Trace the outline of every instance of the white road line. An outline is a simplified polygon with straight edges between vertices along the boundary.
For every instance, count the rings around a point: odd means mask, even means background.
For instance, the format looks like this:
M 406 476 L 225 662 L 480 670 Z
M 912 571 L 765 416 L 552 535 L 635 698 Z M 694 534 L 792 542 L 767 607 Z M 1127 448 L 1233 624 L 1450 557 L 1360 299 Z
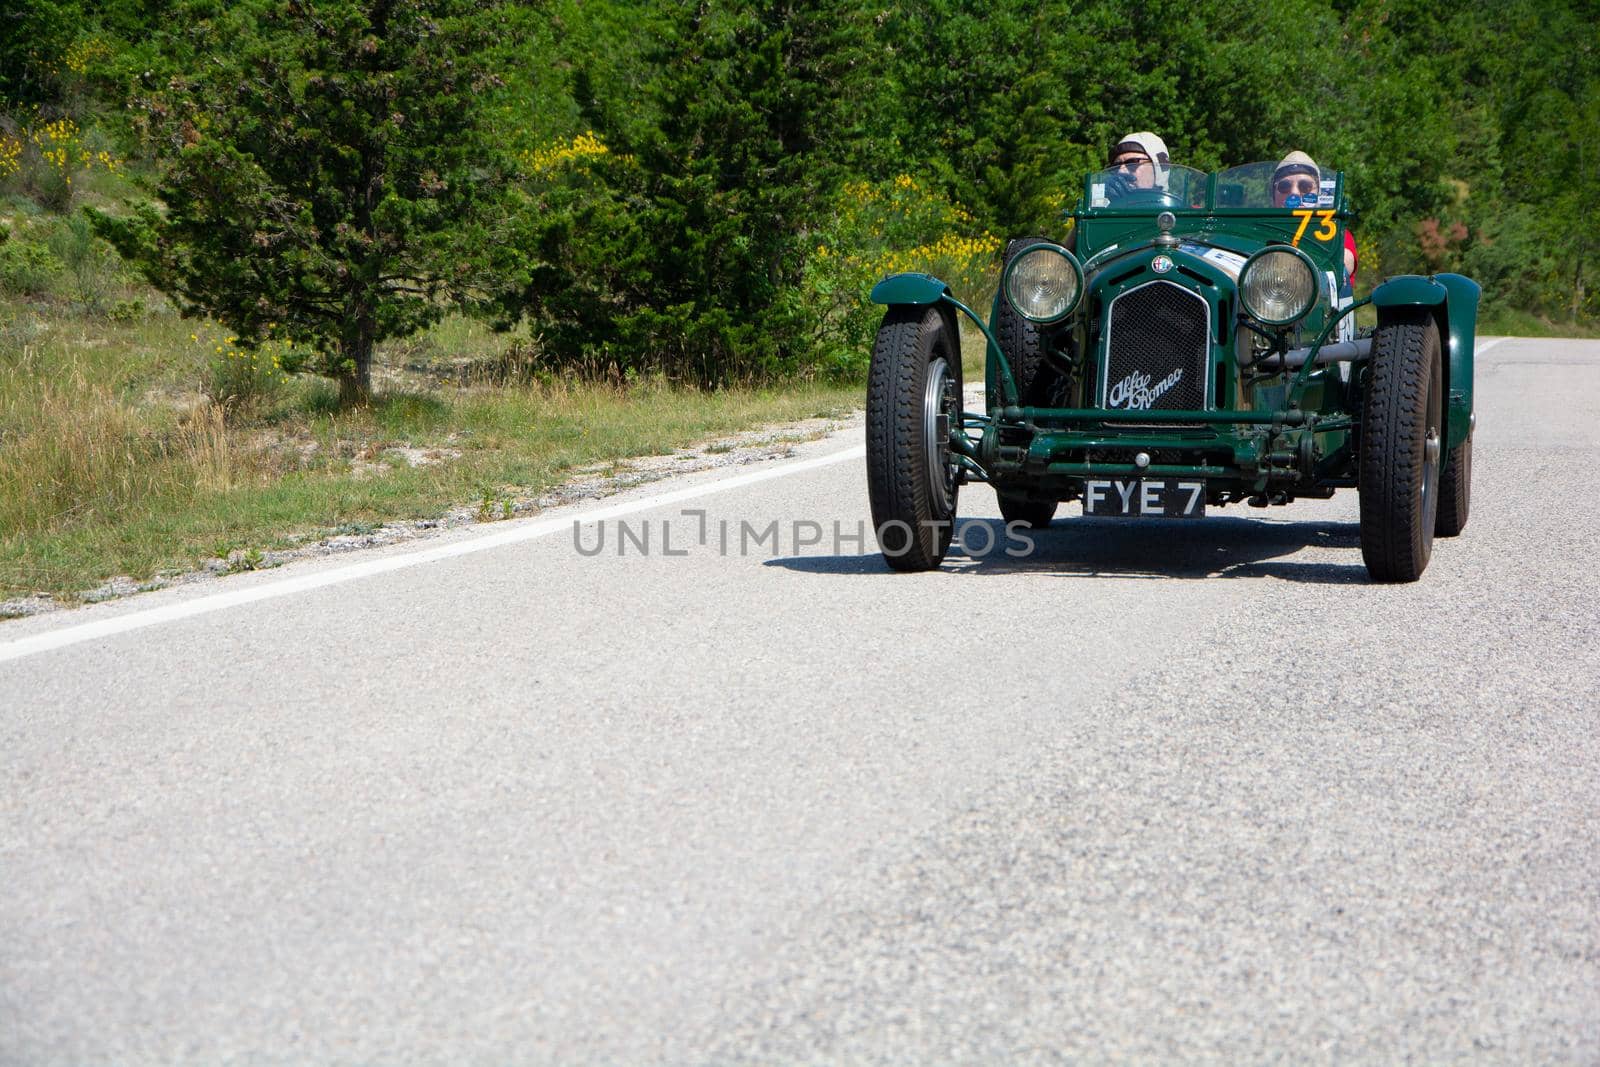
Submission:
M 863 445 L 823 456 L 789 463 L 701 485 L 672 490 L 559 518 L 529 520 L 469 539 L 414 552 L 392 555 L 314 574 L 201 597 L 168 606 L 132 612 L 109 619 L 71 626 L 0 644 L 0 662 L 236 606 L 271 599 L 539 538 L 577 523 L 602 521 L 864 457 Z M 1511 338 L 1499 338 L 1477 347 L 1474 354 L 1479 357 Z
M 162 607 L 133 612 L 108 619 L 74 625 L 0 644 L 0 662 L 242 605 L 303 592 L 371 576 L 532 540 L 580 524 L 615 518 L 865 457 L 864 445 L 784 464 L 703 484 L 657 493 L 630 501 L 573 513 L 557 518 L 534 519 L 499 527 L 493 532 L 431 548 L 379 558 L 321 572 L 205 596 Z
M 1484 354 L 1509 340 L 1514 339 L 1509 337 L 1501 337 L 1483 344 L 1480 344 L 1475 347 L 1474 356 L 1475 358 L 1483 356 Z

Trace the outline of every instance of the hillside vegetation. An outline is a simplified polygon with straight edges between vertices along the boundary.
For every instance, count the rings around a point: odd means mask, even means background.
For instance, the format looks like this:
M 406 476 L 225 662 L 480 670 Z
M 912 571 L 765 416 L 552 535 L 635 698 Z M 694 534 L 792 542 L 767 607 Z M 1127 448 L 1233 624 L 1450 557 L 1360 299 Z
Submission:
M 1347 173 L 1366 286 L 1383 275 L 1456 269 L 1484 284 L 1483 332 L 1588 332 L 1600 311 L 1592 274 L 1600 187 L 1600 7 L 1592 3 L 1382 1 L 1216 5 L 1143 0 L 954 2 L 575 0 L 512 4 L 483 0 L 34 0 L 0 14 L 0 594 L 74 591 L 112 574 L 150 575 L 302 535 L 551 484 L 575 465 L 684 444 L 703 434 L 848 405 L 864 371 L 877 316 L 863 295 L 886 270 L 930 270 L 981 305 L 1008 236 L 1063 233 L 1081 179 L 1123 132 L 1155 130 L 1179 162 L 1205 169 L 1303 151 Z M 437 464 L 364 463 L 393 449 L 437 452 Z

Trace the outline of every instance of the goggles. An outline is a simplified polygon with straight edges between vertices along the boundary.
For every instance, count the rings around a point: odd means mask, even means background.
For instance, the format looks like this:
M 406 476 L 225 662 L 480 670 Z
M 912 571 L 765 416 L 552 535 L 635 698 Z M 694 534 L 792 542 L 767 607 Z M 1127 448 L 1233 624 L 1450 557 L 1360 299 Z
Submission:
M 1277 193 L 1285 195 L 1296 194 L 1303 196 L 1317 192 L 1317 182 L 1308 176 L 1288 177 L 1279 179 L 1273 184 Z

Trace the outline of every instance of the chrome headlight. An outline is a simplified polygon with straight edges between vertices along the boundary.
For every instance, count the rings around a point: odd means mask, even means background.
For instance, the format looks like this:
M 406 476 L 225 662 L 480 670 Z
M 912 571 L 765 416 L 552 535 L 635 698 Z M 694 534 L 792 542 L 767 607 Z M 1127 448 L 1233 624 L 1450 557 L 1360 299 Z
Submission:
M 1006 270 L 1002 285 L 1007 298 L 1015 309 L 1026 318 L 1039 323 L 1054 322 L 1069 314 L 1077 304 L 1082 292 L 1082 269 L 1070 252 L 1054 244 L 1037 244 L 1013 258 Z
M 1246 312 L 1253 318 L 1268 326 L 1285 326 L 1297 321 L 1306 315 L 1314 306 L 1318 293 L 1316 268 L 1306 254 L 1289 245 L 1273 245 L 1258 251 L 1243 265 L 1239 282 L 1240 299 Z

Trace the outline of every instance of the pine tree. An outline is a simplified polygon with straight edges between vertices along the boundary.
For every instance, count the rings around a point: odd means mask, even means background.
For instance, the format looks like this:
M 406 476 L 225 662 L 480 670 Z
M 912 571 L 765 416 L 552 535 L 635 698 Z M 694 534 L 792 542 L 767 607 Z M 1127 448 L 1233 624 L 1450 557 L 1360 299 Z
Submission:
M 436 320 L 448 305 L 477 298 L 492 282 L 483 253 L 494 194 L 485 102 L 496 85 L 488 48 L 504 45 L 514 26 L 501 5 L 484 0 L 293 0 L 236 5 L 193 23 L 207 65 L 193 78 L 176 79 L 148 104 L 159 121 L 162 172 L 155 192 L 165 210 L 148 203 L 130 218 L 97 217 L 98 228 L 187 312 L 217 316 L 248 345 L 272 333 L 321 352 L 320 368 L 338 379 L 343 404 L 364 403 L 370 396 L 373 347 L 384 338 L 406 335 Z M 203 16 L 208 8 L 195 4 L 187 14 Z
M 847 5 L 757 0 L 753 2 L 691 5 L 678 12 L 647 58 L 658 74 L 649 88 L 644 123 L 608 101 L 590 101 L 587 112 L 613 150 L 596 172 L 575 176 L 582 189 L 547 190 L 528 205 L 521 248 L 524 288 L 515 310 L 531 315 L 547 345 L 568 358 L 657 368 L 705 384 L 792 371 L 809 359 L 812 315 L 798 291 L 809 234 L 836 187 L 851 146 L 854 117 L 850 105 L 860 79 L 863 32 Z M 591 83 L 579 77 L 580 95 Z

